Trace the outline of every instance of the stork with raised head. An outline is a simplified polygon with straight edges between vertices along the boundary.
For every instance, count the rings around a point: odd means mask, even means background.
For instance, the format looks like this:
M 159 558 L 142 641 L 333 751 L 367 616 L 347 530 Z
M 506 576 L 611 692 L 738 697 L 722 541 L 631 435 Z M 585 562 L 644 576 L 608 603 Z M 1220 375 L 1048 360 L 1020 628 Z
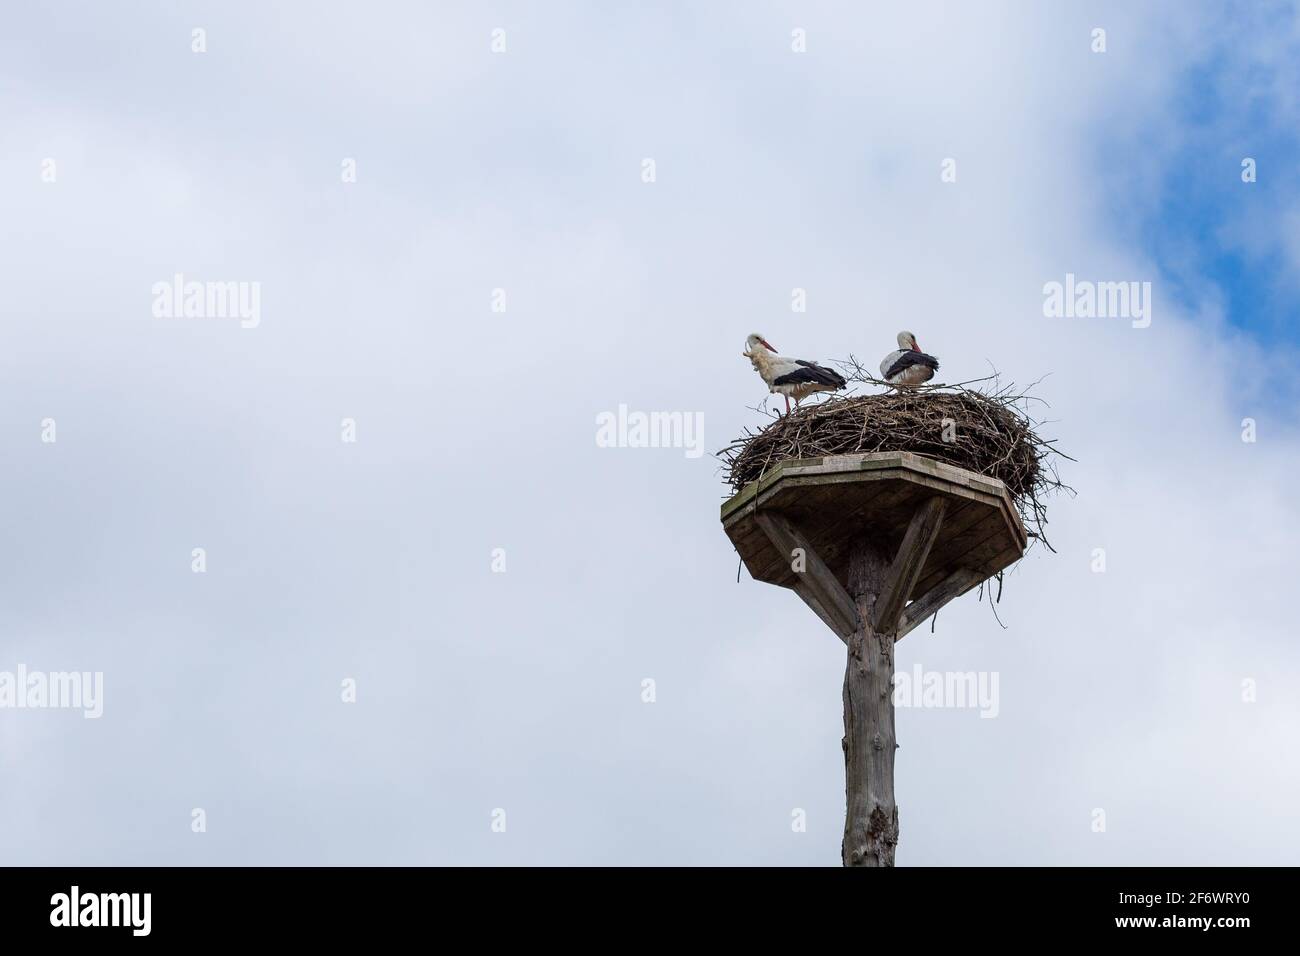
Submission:
M 900 331 L 897 336 L 898 350 L 890 353 L 883 359 L 880 365 L 881 376 L 886 382 L 899 387 L 920 385 L 930 380 L 939 366 L 938 359 L 920 351 L 915 335 L 908 331 Z
M 801 399 L 816 392 L 837 390 L 846 386 L 847 382 L 841 374 L 810 361 L 788 358 L 779 354 L 762 335 L 756 333 L 748 336 L 745 350 L 742 355 L 750 359 L 754 368 L 769 388 L 770 393 L 781 394 L 785 397 L 787 415 L 790 411 L 790 397 L 794 397 L 797 405 Z

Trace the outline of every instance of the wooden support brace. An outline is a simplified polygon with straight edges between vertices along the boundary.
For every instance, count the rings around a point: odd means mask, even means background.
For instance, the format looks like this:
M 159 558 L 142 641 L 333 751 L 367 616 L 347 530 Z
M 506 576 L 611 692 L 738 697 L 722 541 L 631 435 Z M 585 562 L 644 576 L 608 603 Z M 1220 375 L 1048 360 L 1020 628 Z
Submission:
M 845 642 L 859 628 L 860 622 L 855 602 L 810 545 L 802 534 L 785 515 L 774 511 L 759 511 L 753 517 L 777 550 L 793 563 L 796 549 L 801 550 L 804 557 L 804 570 L 799 572 L 794 589 L 810 608 Z
M 919 598 L 907 606 L 901 616 L 895 640 L 900 640 L 950 601 L 964 593 L 984 578 L 979 572 L 963 567 L 953 572 Z
M 911 592 L 917 581 L 941 527 L 947 503 L 942 496 L 927 498 L 915 511 L 898 551 L 890 567 L 884 584 L 876 601 L 872 617 L 872 628 L 875 633 L 893 633 L 898 629 L 901 614 Z
M 844 624 L 826 610 L 812 588 L 804 580 L 798 580 L 793 586 L 793 590 L 804 602 L 823 622 L 834 633 L 846 644 L 851 635 L 843 632 Z

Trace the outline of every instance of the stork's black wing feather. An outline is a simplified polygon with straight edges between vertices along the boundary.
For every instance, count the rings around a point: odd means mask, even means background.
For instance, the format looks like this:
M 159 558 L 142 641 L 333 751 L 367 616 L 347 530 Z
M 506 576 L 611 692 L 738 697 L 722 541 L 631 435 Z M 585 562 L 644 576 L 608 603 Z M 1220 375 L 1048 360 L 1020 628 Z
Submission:
M 912 350 L 908 350 L 888 369 L 884 377 L 887 380 L 900 373 L 906 369 L 918 365 L 922 365 L 937 371 L 939 367 L 938 359 L 930 355 Z
M 820 384 L 838 388 L 846 387 L 847 382 L 841 375 L 834 371 L 805 360 L 796 360 L 796 364 L 800 366 L 798 370 L 790 372 L 775 379 L 774 384 L 778 385 L 812 383 Z

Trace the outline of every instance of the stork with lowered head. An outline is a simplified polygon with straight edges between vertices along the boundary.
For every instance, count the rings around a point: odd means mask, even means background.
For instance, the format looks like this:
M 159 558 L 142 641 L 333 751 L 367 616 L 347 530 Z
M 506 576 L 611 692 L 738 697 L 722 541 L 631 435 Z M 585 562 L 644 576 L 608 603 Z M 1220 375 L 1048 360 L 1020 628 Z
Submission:
M 796 405 L 804 398 L 816 392 L 837 390 L 847 385 L 846 379 L 839 373 L 810 361 L 790 358 L 779 354 L 761 334 L 754 333 L 747 337 L 745 350 L 742 355 L 750 359 L 753 366 L 768 387 L 770 393 L 781 394 L 785 397 L 787 415 L 790 411 L 790 398 L 794 397 Z

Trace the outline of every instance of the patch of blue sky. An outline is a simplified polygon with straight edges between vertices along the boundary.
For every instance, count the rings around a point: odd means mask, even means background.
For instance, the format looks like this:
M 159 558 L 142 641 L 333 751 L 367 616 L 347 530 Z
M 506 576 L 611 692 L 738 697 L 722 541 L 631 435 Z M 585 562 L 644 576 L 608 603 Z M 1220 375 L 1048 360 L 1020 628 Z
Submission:
M 1279 101 L 1278 92 L 1285 89 L 1271 65 L 1249 61 L 1248 55 L 1222 55 L 1229 38 L 1216 54 L 1187 71 L 1171 104 L 1177 133 L 1172 142 L 1152 144 L 1160 159 L 1157 173 L 1127 185 L 1152 191 L 1148 197 L 1114 194 L 1111 215 L 1161 268 L 1161 292 L 1192 313 L 1199 312 L 1207 303 L 1219 305 L 1229 326 L 1249 333 L 1264 346 L 1300 346 L 1300 234 L 1300 133 L 1288 104 Z M 1245 161 L 1254 161 L 1254 182 L 1243 180 Z M 1129 149 L 1144 149 L 1144 143 L 1129 143 Z

